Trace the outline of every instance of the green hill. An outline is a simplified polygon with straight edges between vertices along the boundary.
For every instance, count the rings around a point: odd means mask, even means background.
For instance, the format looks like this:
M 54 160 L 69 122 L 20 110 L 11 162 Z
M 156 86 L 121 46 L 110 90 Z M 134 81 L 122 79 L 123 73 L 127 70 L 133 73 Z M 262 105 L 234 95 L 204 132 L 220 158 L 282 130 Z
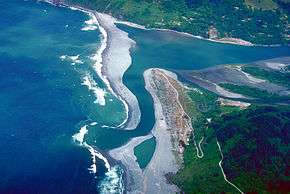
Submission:
M 110 0 L 65 0 L 69 3 L 78 3 L 84 6 L 88 6 L 99 11 L 109 13 L 116 17 L 143 25 L 150 28 L 166 28 L 189 33 L 205 37 L 209 37 L 209 30 L 214 28 L 214 36 L 218 38 L 233 37 L 238 38 L 258 44 L 290 44 L 290 20 L 289 16 L 290 4 L 289 0 L 198 0 Z

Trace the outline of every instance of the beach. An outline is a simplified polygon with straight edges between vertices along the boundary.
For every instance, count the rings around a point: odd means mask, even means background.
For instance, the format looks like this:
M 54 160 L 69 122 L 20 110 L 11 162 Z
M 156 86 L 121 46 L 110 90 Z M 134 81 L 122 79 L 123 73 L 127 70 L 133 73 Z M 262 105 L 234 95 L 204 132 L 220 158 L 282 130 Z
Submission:
M 154 102 L 155 124 L 150 134 L 146 136 L 132 138 L 126 145 L 119 148 L 114 149 L 109 152 L 109 155 L 116 160 L 120 161 L 124 165 L 126 173 L 125 172 L 127 183 L 126 188 L 129 193 L 177 193 L 181 191 L 176 186 L 169 183 L 167 178 L 169 174 L 174 174 L 181 168 L 183 161 L 182 152 L 183 154 L 184 145 L 188 144 L 188 140 L 189 136 L 193 130 L 191 125 L 191 121 L 184 111 L 182 106 L 179 101 L 179 95 L 175 87 L 182 87 L 178 81 L 177 77 L 174 73 L 161 69 L 154 68 L 152 69 L 148 69 L 143 73 L 147 90 L 151 95 Z M 144 141 L 152 137 L 153 135 L 156 139 L 156 146 L 155 151 L 150 161 L 143 171 L 140 167 L 134 154 L 134 148 Z M 158 93 L 160 87 L 165 87 L 165 91 L 164 96 Z
M 120 100 L 123 104 L 126 111 L 126 117 L 122 123 L 114 128 L 120 128 L 128 130 L 134 130 L 138 125 L 140 121 L 141 114 L 138 101 L 136 97 L 123 83 L 123 76 L 126 71 L 130 66 L 132 62 L 130 54 L 130 49 L 136 44 L 133 40 L 128 37 L 128 33 L 125 32 L 116 27 L 117 19 L 107 14 L 102 13 L 72 4 L 67 4 L 61 1 L 56 5 L 67 7 L 73 10 L 78 10 L 83 12 L 87 14 L 92 18 L 92 22 L 98 26 L 100 31 L 102 35 L 101 46 L 97 49 L 96 53 L 92 58 L 95 62 L 93 67 L 98 75 L 106 85 L 108 90 Z M 52 0 L 41 0 L 53 5 L 55 5 Z
M 171 193 L 175 193 L 179 191 L 179 190 L 176 186 L 169 184 L 165 176 L 166 174 L 170 172 L 174 173 L 178 170 L 181 164 L 177 161 L 173 152 L 172 151 L 172 146 L 170 133 L 167 131 L 168 127 L 165 121 L 165 116 L 163 115 L 162 106 L 152 87 L 150 82 L 152 82 L 151 71 L 147 70 L 144 74 L 146 84 L 146 88 L 152 96 L 154 101 L 155 123 L 152 133 L 146 136 L 133 138 L 125 145 L 119 148 L 110 151 L 109 154 L 115 159 L 120 161 L 125 167 L 127 183 L 126 188 L 129 193 L 165 193 L 163 194 Z M 144 171 L 138 166 L 137 159 L 134 155 L 134 148 L 141 143 L 147 139 L 151 138 L 152 136 L 156 136 L 156 148 L 151 160 L 147 166 Z
M 140 120 L 141 114 L 137 98 L 135 96 L 123 83 L 122 79 L 125 72 L 128 69 L 132 62 L 130 54 L 130 49 L 134 46 L 135 42 L 129 38 L 127 33 L 123 31 L 116 27 L 115 23 L 116 19 L 107 14 L 95 12 L 95 15 L 98 21 L 100 28 L 104 28 L 101 31 L 103 35 L 106 39 L 106 47 L 102 55 L 102 62 L 103 60 L 102 69 L 102 73 L 109 83 L 113 91 L 123 103 L 126 109 L 127 114 L 127 118 L 119 127 L 132 130 L 136 128 Z

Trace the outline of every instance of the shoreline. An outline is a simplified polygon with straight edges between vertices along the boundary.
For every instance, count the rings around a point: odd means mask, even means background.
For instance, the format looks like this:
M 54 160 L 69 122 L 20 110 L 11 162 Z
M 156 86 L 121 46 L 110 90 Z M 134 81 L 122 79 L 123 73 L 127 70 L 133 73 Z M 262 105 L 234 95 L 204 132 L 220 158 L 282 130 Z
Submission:
M 124 129 L 133 130 L 137 127 L 140 121 L 141 113 L 139 106 L 139 103 L 136 97 L 123 83 L 123 76 L 126 71 L 132 63 L 131 55 L 130 54 L 130 50 L 135 43 L 133 40 L 128 37 L 128 33 L 124 32 L 115 26 L 116 19 L 107 14 L 104 14 L 96 12 L 93 13 L 96 18 L 100 27 L 103 28 L 103 33 L 106 33 L 106 47 L 103 51 L 102 56 L 102 61 L 103 63 L 101 69 L 103 75 L 106 79 L 111 87 L 114 94 L 116 94 L 117 98 L 121 100 L 124 105 L 126 110 L 127 118 L 117 127 L 123 127 Z
M 150 93 L 154 103 L 155 123 L 151 133 L 145 136 L 132 138 L 128 143 L 118 148 L 109 151 L 109 155 L 114 159 L 122 163 L 125 168 L 127 184 L 126 186 L 128 193 L 157 193 L 164 194 L 179 193 L 180 189 L 175 185 L 170 183 L 167 178 L 169 174 L 175 174 L 181 167 L 183 162 L 183 158 L 182 154 L 183 150 L 180 145 L 180 141 L 185 141 L 183 145 L 187 145 L 188 136 L 192 131 L 191 120 L 179 114 L 186 114 L 180 104 L 178 94 L 175 94 L 176 90 L 169 79 L 175 80 L 178 85 L 177 75 L 169 71 L 157 68 L 151 68 L 146 70 L 143 74 L 146 90 Z M 144 141 L 152 137 L 156 137 L 156 147 L 153 156 L 143 171 L 139 166 L 136 156 L 134 154 L 134 148 Z M 161 78 L 166 84 L 166 88 L 171 88 L 169 93 L 165 94 L 175 96 L 168 102 L 164 102 L 156 92 L 158 91 L 158 87 L 163 87 L 163 82 L 154 79 L 160 77 L 159 72 L 165 75 Z M 176 102 L 173 109 L 168 106 L 172 101 Z M 176 121 L 177 118 L 182 120 Z M 180 123 L 184 123 L 181 126 Z
M 203 40 L 205 40 L 213 42 L 228 44 L 231 44 L 243 46 L 261 46 L 263 45 L 260 45 L 254 44 L 248 41 L 243 40 L 238 38 L 231 38 L 233 37 L 214 39 L 207 38 L 200 36 L 191 34 L 186 32 L 182 32 L 174 30 L 163 28 L 146 28 L 145 26 L 130 22 L 124 21 L 117 21 L 118 24 L 128 25 L 127 26 L 139 29 L 151 31 L 151 30 L 160 31 L 171 32 L 185 36 L 186 36 Z M 269 45 L 269 46 L 273 46 L 275 45 Z M 264 45 L 264 46 L 268 46 L 268 45 Z M 280 46 L 278 45 L 277 45 L 276 46 Z
M 182 35 L 195 38 L 212 42 L 220 43 L 225 44 L 229 44 L 243 46 L 249 46 L 268 47 L 275 47 L 284 46 L 281 44 L 269 44 L 271 45 L 263 44 L 256 44 L 249 41 L 244 40 L 240 38 L 230 37 L 225 37 L 213 39 L 209 38 L 206 38 L 198 35 L 194 35 L 190 33 L 186 32 L 178 31 L 166 28 L 148 28 L 143 25 L 123 20 L 121 20 L 109 14 L 105 14 L 110 16 L 116 20 L 115 23 L 117 24 L 121 24 L 126 25 L 130 27 L 144 30 L 148 30 L 163 31 L 171 32 Z M 92 12 L 96 12 L 96 11 L 89 9 L 84 8 L 79 6 L 73 5 L 81 9 L 88 10 L 86 11 Z M 53 0 L 39 0 L 42 1 L 48 2 L 50 3 L 54 5 L 56 5 L 52 2 L 51 1 Z M 65 4 L 64 2 L 60 2 L 60 4 Z M 290 46 L 290 44 L 285 45 L 288 46 Z
M 185 36 L 207 41 L 219 43 L 224 44 L 229 44 L 243 46 L 250 46 L 269 47 L 278 47 L 283 45 L 281 44 L 274 44 L 270 45 L 260 44 L 255 44 L 251 42 L 239 38 L 229 37 L 218 38 L 216 39 L 206 38 L 201 36 L 190 34 L 192 33 L 178 31 L 164 28 L 146 28 L 145 26 L 137 24 L 132 22 L 124 21 L 123 20 L 121 21 L 117 20 L 116 24 L 121 24 L 126 25 L 130 27 L 139 29 L 143 30 L 152 31 L 150 30 L 161 31 L 170 32 Z
M 51 0 L 40 0 L 40 1 L 48 3 L 54 6 L 61 6 L 69 8 L 73 10 L 77 10 L 83 12 L 91 17 L 99 28 L 100 33 L 102 34 L 101 45 L 97 50 L 95 55 L 91 58 L 96 62 L 93 67 L 98 75 L 105 84 L 108 90 L 118 99 L 123 103 L 126 113 L 126 117 L 124 121 L 117 126 L 113 126 L 112 128 L 120 128 L 126 130 L 132 130 L 136 129 L 140 121 L 141 113 L 138 101 L 136 97 L 123 83 L 123 76 L 124 74 L 130 66 L 132 62 L 130 50 L 135 43 L 133 40 L 128 37 L 128 33 L 125 32 L 116 27 L 117 19 L 107 14 L 100 13 L 96 11 L 79 6 L 80 5 L 67 4 L 63 1 L 56 4 Z M 119 46 L 122 42 L 123 46 Z M 119 53 L 121 49 L 122 53 Z M 121 57 L 123 60 L 122 62 Z
M 127 69 L 131 64 L 130 48 L 134 43 L 134 41 L 128 38 L 128 34 L 118 29 L 114 23 L 115 19 L 106 14 L 101 16 L 110 17 L 103 21 L 100 18 L 100 13 L 75 5 L 69 5 L 62 2 L 56 5 L 50 0 L 40 0 L 40 2 L 44 2 L 54 6 L 58 6 L 80 11 L 90 16 L 98 26 L 102 35 L 101 46 L 97 49 L 96 54 L 91 58 L 96 62 L 93 66 L 94 69 L 99 76 L 106 85 L 108 90 L 124 104 L 126 111 L 126 119 L 121 124 L 116 127 L 110 127 L 113 128 L 121 128 L 129 130 L 136 129 L 139 123 L 141 115 L 137 98 L 122 82 L 123 75 Z M 91 154 L 91 165 L 87 170 L 92 174 L 97 174 L 97 168 L 96 163 L 97 158 L 103 162 L 107 171 L 105 174 L 105 178 L 100 182 L 99 189 L 105 192 L 113 186 L 115 190 L 121 189 L 123 194 L 126 187 L 127 179 L 125 175 L 127 173 L 126 169 L 122 163 L 116 160 L 107 153 L 102 153 L 93 146 L 86 143 L 83 139 L 89 130 L 87 129 L 88 125 L 85 125 L 77 132 L 72 137 L 73 141 L 78 145 L 86 149 Z M 111 40 L 114 32 L 116 33 L 116 31 L 122 33 L 122 37 L 128 43 L 126 53 L 129 60 L 122 66 L 119 65 L 121 68 L 117 75 L 116 74 L 111 77 L 107 74 L 109 69 L 114 70 L 116 67 L 110 67 L 109 61 L 110 53 L 114 48 L 118 50 L 119 48 L 111 45 L 113 41 Z M 112 24 L 112 28 L 106 28 L 105 23 L 107 22 Z M 120 177 L 118 173 L 121 169 Z M 117 183 L 120 187 L 115 187 Z M 114 80 L 110 80 L 110 78 L 114 78 Z M 132 102 L 135 104 L 130 106 Z M 117 61 L 119 63 L 118 58 Z

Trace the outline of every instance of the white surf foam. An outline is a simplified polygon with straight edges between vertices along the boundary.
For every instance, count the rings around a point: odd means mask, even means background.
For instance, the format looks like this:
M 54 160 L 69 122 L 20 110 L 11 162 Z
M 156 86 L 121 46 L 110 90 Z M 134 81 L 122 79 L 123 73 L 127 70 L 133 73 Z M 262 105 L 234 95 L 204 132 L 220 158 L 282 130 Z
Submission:
M 82 85 L 83 85 L 87 86 L 89 90 L 93 92 L 96 99 L 94 102 L 95 103 L 97 103 L 102 106 L 105 106 L 106 104 L 105 95 L 106 97 L 107 92 L 103 89 L 99 87 L 91 75 L 91 74 L 87 73 L 83 78 L 83 80 Z
M 129 108 L 127 102 L 124 100 L 114 92 L 112 88 L 110 83 L 107 78 L 102 72 L 103 63 L 103 59 L 102 55 L 105 50 L 107 47 L 108 35 L 106 31 L 99 23 L 95 15 L 91 13 L 87 13 L 94 19 L 90 20 L 90 22 L 94 22 L 98 27 L 102 35 L 101 38 L 101 44 L 96 53 L 91 59 L 95 62 L 93 66 L 95 70 L 98 75 L 102 80 L 105 84 L 110 92 L 112 94 L 123 103 L 124 107 L 125 107 L 126 117 L 122 123 L 117 126 L 117 127 L 121 127 L 122 126 L 128 121 L 129 117 Z
M 87 129 L 87 125 L 84 125 L 86 126 L 81 127 L 78 133 L 77 133 L 72 136 L 73 140 L 79 144 L 79 145 L 83 145 L 84 140 L 84 136 L 86 135 L 88 131 Z
M 93 174 L 97 174 L 97 165 L 96 167 L 97 158 L 103 161 L 107 171 L 105 174 L 105 177 L 101 182 L 99 189 L 100 189 L 100 193 L 105 194 L 122 194 L 124 190 L 124 186 L 122 177 L 123 171 L 118 165 L 111 167 L 107 159 L 99 152 L 85 142 L 84 141 L 83 146 L 87 148 L 91 155 L 92 161 L 91 167 L 87 169 Z
M 87 148 L 90 152 L 92 156 L 92 164 L 89 170 L 94 173 L 98 172 L 97 171 L 96 166 L 96 157 L 104 161 L 106 167 L 108 171 L 106 174 L 107 177 L 102 181 L 101 188 L 101 193 L 107 194 L 108 193 L 124 193 L 124 187 L 122 177 L 123 170 L 118 166 L 115 166 L 111 168 L 108 161 L 102 154 L 97 151 L 91 146 L 84 142 L 84 138 L 85 136 L 88 132 L 87 125 L 86 125 L 82 127 L 81 128 L 78 133 L 77 133 L 72 136 L 73 140 L 79 144 L 81 146 L 83 146 Z M 111 91 L 113 95 L 115 95 L 108 81 L 105 76 L 102 75 L 101 69 L 102 65 L 101 63 L 102 61 L 102 54 L 106 47 L 107 37 L 107 33 L 106 32 L 103 28 L 99 30 L 101 31 L 101 32 L 106 34 L 105 37 L 105 41 L 102 41 L 102 45 L 100 50 L 99 48 L 97 54 L 97 59 L 101 59 L 101 60 L 97 61 L 95 65 L 96 66 L 100 65 L 100 67 L 96 67 L 98 71 L 97 72 L 100 77 Z M 72 7 L 68 7 L 72 10 L 76 10 L 81 11 L 90 15 L 92 15 L 97 22 L 98 27 L 100 25 L 99 24 L 96 18 L 93 13 L 87 11 L 80 8 Z M 64 60 L 68 57 L 64 55 L 60 56 L 61 60 Z M 53 5 L 55 5 L 49 1 L 45 1 Z M 119 176 L 118 172 L 122 172 Z M 110 192 L 103 192 L 105 191 L 112 191 Z
M 92 164 L 90 168 L 87 169 L 92 173 L 95 174 L 97 173 L 96 161 L 96 158 L 98 158 L 103 161 L 107 170 L 110 171 L 111 168 L 109 163 L 107 159 L 99 152 L 85 142 L 83 143 L 84 147 L 86 147 L 90 153 L 92 158 Z
M 95 122 L 93 122 L 89 125 L 94 126 L 98 124 L 99 123 Z
M 84 62 L 80 60 L 80 55 L 71 56 L 67 55 L 63 55 L 59 57 L 61 60 L 62 61 L 68 61 L 72 63 L 73 65 L 76 64 L 83 64 Z
M 60 55 L 60 58 L 63 62 L 65 60 L 67 56 L 66 55 L 62 55 L 61 57 Z
M 74 141 L 75 142 L 79 145 L 83 147 L 87 148 L 90 153 L 92 157 L 92 164 L 89 169 L 88 169 L 91 173 L 96 174 L 97 170 L 96 163 L 96 158 L 98 158 L 104 162 L 105 166 L 108 171 L 108 173 L 111 169 L 110 165 L 108 161 L 101 153 L 94 149 L 91 145 L 87 144 L 84 140 L 85 135 L 88 133 L 87 125 L 84 125 L 84 126 L 80 128 L 79 132 L 73 135 L 72 137 Z
M 97 23 L 96 22 L 96 18 L 91 15 L 93 14 L 89 14 L 90 18 L 89 20 L 85 21 L 85 26 L 80 30 L 85 31 L 90 31 L 98 29 Z
M 123 171 L 120 167 L 116 165 L 117 166 L 112 167 L 105 175 L 106 175 L 106 177 L 101 183 L 99 187 L 100 191 L 100 193 L 105 194 L 120 194 L 124 193 L 124 184 L 122 179 Z

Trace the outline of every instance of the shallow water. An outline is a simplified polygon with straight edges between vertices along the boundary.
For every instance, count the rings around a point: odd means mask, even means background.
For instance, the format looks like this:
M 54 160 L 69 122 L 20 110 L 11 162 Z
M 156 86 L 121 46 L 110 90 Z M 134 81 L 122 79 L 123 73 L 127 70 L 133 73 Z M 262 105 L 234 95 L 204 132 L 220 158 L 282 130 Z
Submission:
M 135 157 L 136 155 L 137 161 L 141 169 L 147 168 L 146 167 L 150 161 L 154 153 L 154 151 L 156 147 L 156 138 L 154 137 L 151 138 L 146 140 L 141 143 L 137 146 L 135 147 L 134 152 Z
M 152 99 L 144 87 L 143 73 L 145 69 L 152 67 L 160 67 L 168 69 L 197 69 L 225 63 L 240 63 L 289 55 L 290 51 L 289 47 L 266 48 L 262 47 L 245 47 L 215 43 L 182 36 L 168 32 L 144 31 L 123 26 L 119 27 L 129 32 L 130 37 L 136 41 L 138 45 L 132 50 L 133 64 L 124 75 L 124 82 L 128 87 L 138 98 L 142 115 L 140 124 L 135 131 L 125 131 L 104 126 L 115 126 L 122 122 L 125 117 L 124 109 L 121 102 L 108 92 L 93 68 L 95 61 L 91 59 L 100 45 L 100 34 L 94 25 L 87 21 L 91 18 L 83 13 L 34 1 L 12 0 L 8 1 L 0 0 L 1 17 L 0 44 L 0 136 L 1 140 L 0 161 L 1 174 L 0 179 L 0 193 L 93 193 L 110 183 L 109 177 L 114 179 L 115 173 L 107 173 L 103 162 L 97 161 L 97 173 L 92 175 L 88 169 L 92 163 L 91 155 L 87 149 L 73 141 L 72 136 L 78 132 L 81 127 L 88 124 L 88 134 L 83 138 L 87 143 L 100 149 L 107 150 L 122 145 L 132 137 L 149 133 L 154 124 L 154 113 Z
M 96 62 L 91 59 L 100 45 L 100 32 L 88 30 L 97 28 L 89 24 L 90 17 L 84 13 L 33 1 L 12 0 L 8 1 L 1 0 L 0 41 L 0 129 L 1 144 L 0 157 L 0 193 L 89 193 L 96 192 L 98 180 L 94 179 L 94 175 L 87 170 L 91 164 L 91 155 L 86 149 L 79 146 L 73 141 L 72 137 L 84 124 L 95 122 L 99 125 L 115 125 L 121 122 L 125 116 L 123 105 L 104 89 L 104 85 L 97 76 L 91 65 Z M 100 178 L 105 172 L 105 168 L 100 167 L 98 173 Z M 112 109 L 117 113 L 115 117 L 108 117 Z M 106 105 L 102 104 L 105 99 Z

